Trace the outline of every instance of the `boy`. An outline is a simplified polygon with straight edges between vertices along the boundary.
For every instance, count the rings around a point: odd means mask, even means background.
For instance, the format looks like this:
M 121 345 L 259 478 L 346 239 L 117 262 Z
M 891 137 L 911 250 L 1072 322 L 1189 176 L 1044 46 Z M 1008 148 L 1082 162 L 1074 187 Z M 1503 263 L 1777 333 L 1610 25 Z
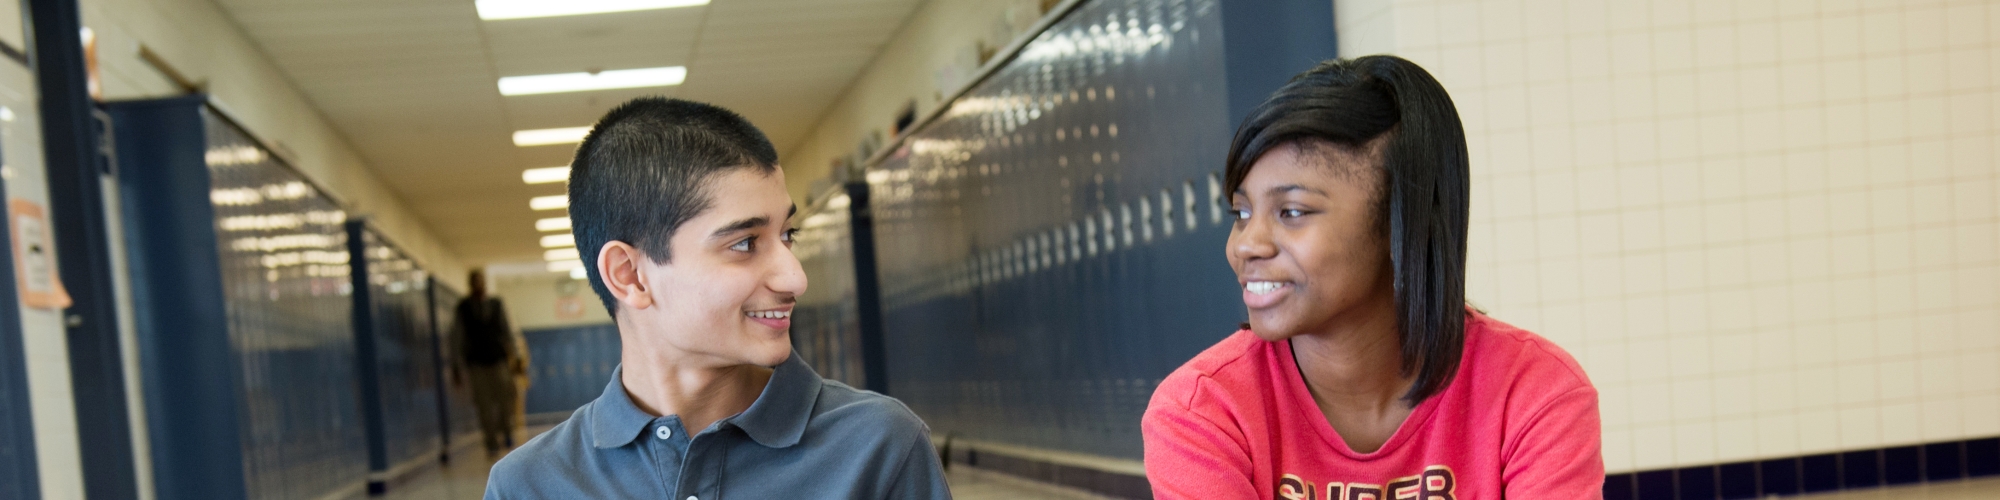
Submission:
M 621 363 L 601 396 L 493 466 L 485 499 L 573 499 L 656 498 L 698 500 L 789 498 L 949 498 L 939 461 L 930 445 L 926 426 L 899 401 L 822 379 L 792 352 L 787 329 L 795 298 L 806 290 L 806 276 L 789 246 L 793 211 L 771 142 L 744 118 L 716 106 L 674 99 L 640 98 L 619 106 L 602 118 L 576 151 L 569 184 L 571 223 L 591 284 L 616 322 L 622 341 Z

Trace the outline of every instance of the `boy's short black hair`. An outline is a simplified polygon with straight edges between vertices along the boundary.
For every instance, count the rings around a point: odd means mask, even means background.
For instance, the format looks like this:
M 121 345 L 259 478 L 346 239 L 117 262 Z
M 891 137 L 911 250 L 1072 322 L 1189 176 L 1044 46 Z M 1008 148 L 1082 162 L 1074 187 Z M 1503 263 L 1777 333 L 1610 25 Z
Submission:
M 1235 192 L 1262 154 L 1286 144 L 1326 143 L 1356 148 L 1386 136 L 1376 201 L 1378 226 L 1389 246 L 1403 359 L 1401 372 L 1416 379 L 1404 398 L 1413 405 L 1445 390 L 1461 362 L 1464 340 L 1466 239 L 1468 231 L 1469 158 L 1461 120 L 1447 92 L 1428 72 L 1412 62 L 1393 56 L 1380 55 L 1326 61 L 1295 77 L 1249 113 L 1237 131 L 1226 159 L 1225 192 Z
M 776 149 L 762 132 L 738 114 L 711 104 L 659 97 L 641 97 L 618 106 L 601 118 L 577 149 L 571 167 L 568 188 L 569 212 L 577 247 L 591 286 L 614 317 L 618 303 L 608 290 L 595 264 L 602 246 L 611 240 L 630 243 L 654 262 L 670 262 L 669 240 L 681 225 L 711 206 L 710 180 L 718 174 L 736 168 L 753 168 L 766 174 L 777 169 Z

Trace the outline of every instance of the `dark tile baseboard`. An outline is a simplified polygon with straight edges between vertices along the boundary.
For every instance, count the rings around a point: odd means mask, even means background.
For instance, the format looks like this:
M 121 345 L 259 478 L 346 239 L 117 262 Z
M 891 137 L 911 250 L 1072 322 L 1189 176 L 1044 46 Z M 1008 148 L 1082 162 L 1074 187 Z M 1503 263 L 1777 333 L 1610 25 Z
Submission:
M 1865 488 L 2000 475 L 2000 437 L 1986 438 L 1753 461 L 1634 472 L 1607 476 L 1604 488 L 1604 498 L 1608 500 L 1720 500 L 1760 498 L 1769 495 L 1785 495 Z
M 1720 464 L 1607 475 L 1603 490 L 1605 500 L 1711 500 L 1754 499 L 1772 495 L 1788 495 L 1953 480 L 2000 475 L 2000 437 L 1986 438 Z M 947 465 L 960 464 L 1049 484 L 1071 487 L 1117 498 L 1151 499 L 1150 485 L 1144 476 L 1071 465 L 959 445 L 944 448 Z
M 947 445 L 942 451 L 946 466 L 963 465 L 1022 478 L 1042 483 L 1074 488 L 1114 498 L 1151 500 L 1152 496 L 1150 484 L 1144 476 L 1073 465 L 1003 453 L 961 444 L 956 446 Z

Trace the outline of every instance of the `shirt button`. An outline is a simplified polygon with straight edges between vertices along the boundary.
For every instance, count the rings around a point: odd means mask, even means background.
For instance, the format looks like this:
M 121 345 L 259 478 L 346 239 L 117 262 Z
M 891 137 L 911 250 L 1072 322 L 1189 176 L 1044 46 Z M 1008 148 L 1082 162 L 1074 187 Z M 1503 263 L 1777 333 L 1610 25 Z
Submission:
M 659 439 L 664 440 L 668 439 L 672 436 L 672 432 L 669 426 L 662 425 L 656 428 L 655 436 Z

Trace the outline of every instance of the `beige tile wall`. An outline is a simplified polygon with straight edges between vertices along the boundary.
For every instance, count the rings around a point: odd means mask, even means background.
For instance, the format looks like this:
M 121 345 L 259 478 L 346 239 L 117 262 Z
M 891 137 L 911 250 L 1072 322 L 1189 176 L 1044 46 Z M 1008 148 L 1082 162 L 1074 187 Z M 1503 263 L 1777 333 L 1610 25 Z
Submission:
M 1336 3 L 1344 57 L 1389 51 L 1429 68 L 1453 94 L 1467 126 L 1474 172 L 1469 297 L 1498 316 L 1555 340 L 1583 362 L 1602 394 L 1606 466 L 1618 472 L 2000 435 L 2000 213 L 1995 120 L 2000 90 L 2000 1 L 1550 0 L 1354 0 Z

